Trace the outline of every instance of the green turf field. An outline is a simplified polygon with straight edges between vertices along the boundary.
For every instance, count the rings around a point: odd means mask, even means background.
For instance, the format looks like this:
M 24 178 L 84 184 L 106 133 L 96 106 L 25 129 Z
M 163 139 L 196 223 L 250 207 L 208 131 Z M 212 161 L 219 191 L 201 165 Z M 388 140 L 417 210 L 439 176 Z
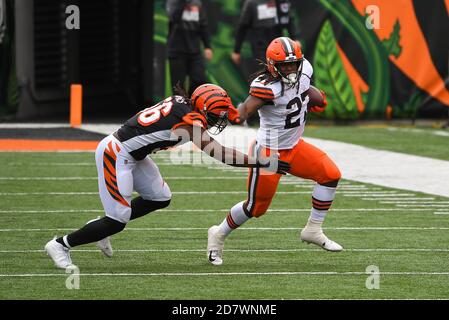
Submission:
M 124 232 L 113 237 L 114 258 L 106 258 L 92 245 L 79 247 L 72 251 L 72 260 L 80 267 L 81 276 L 78 291 L 65 288 L 68 274 L 54 266 L 43 250 L 45 243 L 55 235 L 62 235 L 81 226 L 87 221 L 103 213 L 97 193 L 96 172 L 93 153 L 0 153 L 0 299 L 360 299 L 449 298 L 449 252 L 448 231 L 449 199 L 406 191 L 390 189 L 345 180 L 340 186 L 333 208 L 324 225 L 327 235 L 345 247 L 342 253 L 329 253 L 315 246 L 299 243 L 298 235 L 309 214 L 312 183 L 289 176 L 285 176 L 268 214 L 258 219 L 253 219 L 232 234 L 226 242 L 223 266 L 211 266 L 206 259 L 207 228 L 222 221 L 231 206 L 245 198 L 246 172 L 215 165 L 194 165 L 174 166 L 169 164 L 167 152 L 155 158 L 174 195 L 170 208 L 130 222 Z M 372 264 L 380 269 L 380 288 L 369 290 L 365 285 L 368 275 L 364 272 Z
M 434 158 L 445 160 L 449 160 L 449 153 L 447 147 L 449 144 L 449 130 L 434 129 L 427 127 L 394 126 L 317 126 L 310 125 L 306 127 L 305 132 L 306 137 L 320 138 L 356 144 L 372 148 L 392 151 Z

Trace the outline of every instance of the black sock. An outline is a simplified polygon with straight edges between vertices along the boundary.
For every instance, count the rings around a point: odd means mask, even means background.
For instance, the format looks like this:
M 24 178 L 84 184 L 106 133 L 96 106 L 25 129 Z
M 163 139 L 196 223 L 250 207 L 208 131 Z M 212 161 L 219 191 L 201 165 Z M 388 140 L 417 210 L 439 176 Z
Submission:
M 126 224 L 117 221 L 108 217 L 104 217 L 102 218 L 91 222 L 87 224 L 78 230 L 68 235 L 66 239 L 71 248 L 80 245 L 98 241 L 103 239 L 109 236 L 117 233 L 121 231 L 125 228 Z M 57 242 L 67 247 L 61 236 L 60 238 L 56 239 Z
M 130 220 L 136 219 L 149 213 L 156 210 L 167 207 L 170 203 L 171 200 L 163 201 L 158 201 L 146 200 L 139 196 L 139 197 L 134 198 L 131 202 L 131 206 L 132 210 Z
M 60 237 L 56 239 L 56 243 L 57 242 L 61 244 L 65 247 L 68 248 L 66 244 L 64 242 L 62 237 Z

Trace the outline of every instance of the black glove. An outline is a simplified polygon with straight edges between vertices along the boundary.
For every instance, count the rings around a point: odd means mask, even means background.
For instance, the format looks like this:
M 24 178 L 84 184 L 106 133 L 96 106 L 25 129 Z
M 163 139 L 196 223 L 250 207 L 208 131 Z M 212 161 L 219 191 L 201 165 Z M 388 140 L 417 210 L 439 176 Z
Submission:
M 284 175 L 289 171 L 291 167 L 289 163 L 281 160 L 276 156 L 271 156 L 266 158 L 260 159 L 258 159 L 257 162 L 258 167 L 268 168 L 268 171 L 272 171 L 276 170 L 276 173 Z

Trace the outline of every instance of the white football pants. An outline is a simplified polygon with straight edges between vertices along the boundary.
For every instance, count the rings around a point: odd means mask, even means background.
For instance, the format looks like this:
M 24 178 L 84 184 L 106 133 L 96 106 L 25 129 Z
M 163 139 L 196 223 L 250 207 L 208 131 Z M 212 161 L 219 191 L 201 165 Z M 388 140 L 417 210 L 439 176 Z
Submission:
M 137 161 L 125 150 L 120 142 L 111 134 L 103 139 L 99 144 L 96 150 L 95 156 L 98 175 L 99 194 L 106 214 L 106 216 L 123 223 L 129 222 L 131 214 L 131 208 L 132 192 L 136 191 L 144 200 L 163 201 L 171 200 L 171 192 L 169 186 L 164 181 L 156 164 L 148 156 L 142 160 Z

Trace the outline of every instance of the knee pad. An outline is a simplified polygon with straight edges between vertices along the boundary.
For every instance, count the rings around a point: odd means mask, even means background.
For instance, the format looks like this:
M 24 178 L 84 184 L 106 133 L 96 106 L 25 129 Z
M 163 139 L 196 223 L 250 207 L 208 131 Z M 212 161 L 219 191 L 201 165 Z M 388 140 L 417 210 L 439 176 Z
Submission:
M 322 171 L 323 173 L 321 177 L 320 176 L 320 181 L 316 181 L 321 184 L 327 183 L 333 181 L 337 181 L 341 179 L 341 173 L 339 169 L 336 165 L 330 158 L 326 157 L 324 157 L 322 163 Z
M 164 182 L 163 186 L 158 190 L 159 191 L 152 195 L 151 194 L 151 199 L 155 201 L 167 201 L 171 200 L 172 194 L 170 189 L 167 183 Z
M 170 200 L 172 196 L 171 190 L 170 189 L 167 183 L 164 183 L 162 194 L 163 194 L 163 197 L 169 201 L 170 201 Z
M 255 204 L 252 206 L 251 210 L 248 210 L 250 213 L 252 217 L 256 217 L 257 218 L 265 214 L 269 207 L 272 199 L 271 198 L 269 199 L 257 199 Z

